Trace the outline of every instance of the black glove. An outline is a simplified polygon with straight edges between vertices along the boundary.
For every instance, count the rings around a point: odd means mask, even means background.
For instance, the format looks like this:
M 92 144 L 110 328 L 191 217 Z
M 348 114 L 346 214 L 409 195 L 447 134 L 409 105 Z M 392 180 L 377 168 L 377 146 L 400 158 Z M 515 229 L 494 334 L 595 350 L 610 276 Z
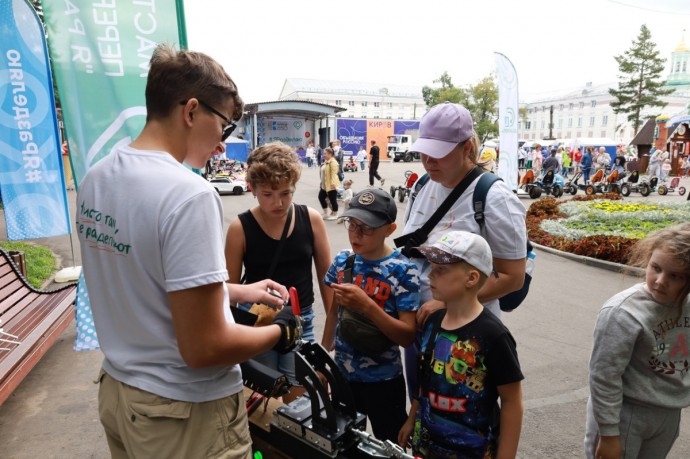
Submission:
M 297 341 L 300 337 L 301 332 L 301 328 L 299 325 L 299 319 L 294 315 L 289 307 L 283 307 L 281 311 L 277 314 L 273 320 L 273 324 L 279 325 L 281 329 L 281 336 L 277 344 L 272 348 L 280 353 L 286 353 L 294 349 Z

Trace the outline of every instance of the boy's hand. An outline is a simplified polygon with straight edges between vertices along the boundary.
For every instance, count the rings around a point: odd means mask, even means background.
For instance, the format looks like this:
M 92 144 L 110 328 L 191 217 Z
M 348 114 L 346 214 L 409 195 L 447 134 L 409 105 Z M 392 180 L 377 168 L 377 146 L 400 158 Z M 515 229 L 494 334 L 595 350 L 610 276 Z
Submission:
M 371 300 L 365 292 L 359 287 L 351 283 L 339 284 L 334 283 L 330 285 L 334 292 L 334 305 L 340 305 L 361 313 L 366 315 L 367 304 Z
M 598 442 L 595 454 L 595 459 L 619 459 L 622 453 L 622 449 L 620 440 L 620 436 L 601 436 Z
M 273 348 L 275 350 L 283 354 L 288 352 L 295 348 L 297 341 L 300 337 L 299 319 L 294 316 L 290 308 L 284 307 L 275 317 L 272 323 L 279 326 L 281 330 L 281 335 L 279 340 Z
M 424 303 L 419 309 L 416 314 L 417 327 L 421 329 L 424 325 L 430 315 L 434 312 L 438 310 L 446 307 L 445 303 L 437 300 L 432 299 Z

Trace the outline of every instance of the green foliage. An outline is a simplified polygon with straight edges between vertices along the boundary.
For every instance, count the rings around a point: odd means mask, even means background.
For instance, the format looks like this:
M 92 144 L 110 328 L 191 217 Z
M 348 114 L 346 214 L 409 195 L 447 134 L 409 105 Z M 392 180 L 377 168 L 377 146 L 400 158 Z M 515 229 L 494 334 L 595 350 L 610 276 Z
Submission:
M 655 43 L 651 41 L 651 34 L 648 28 L 643 24 L 637 39 L 633 41 L 631 48 L 615 58 L 619 66 L 619 78 L 618 89 L 610 89 L 609 93 L 616 99 L 610 104 L 616 114 L 622 113 L 627 114 L 627 118 L 633 125 L 636 134 L 642 123 L 641 112 L 647 107 L 657 107 L 662 109 L 666 104 L 659 98 L 674 91 L 663 88 L 664 82 L 661 78 L 664 67 L 665 59 L 660 57 Z
M 23 242 L 11 241 L 0 242 L 0 248 L 9 251 L 22 251 L 25 255 L 27 274 L 27 279 L 32 286 L 39 289 L 49 279 L 55 270 L 56 264 L 56 260 L 52 251 L 46 247 Z
M 487 76 L 476 84 L 463 87 L 453 86 L 452 79 L 445 71 L 439 78 L 432 82 L 440 87 L 424 86 L 421 91 L 428 108 L 446 101 L 461 104 L 469 110 L 473 118 L 475 131 L 482 143 L 488 138 L 498 136 L 498 89 L 494 75 Z

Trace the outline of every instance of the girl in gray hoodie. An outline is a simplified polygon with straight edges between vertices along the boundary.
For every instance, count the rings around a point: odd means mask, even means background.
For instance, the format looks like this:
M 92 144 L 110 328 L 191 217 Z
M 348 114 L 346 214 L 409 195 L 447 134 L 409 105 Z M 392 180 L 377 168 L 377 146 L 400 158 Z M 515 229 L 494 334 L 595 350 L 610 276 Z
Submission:
M 656 231 L 639 242 L 633 250 L 633 265 L 645 268 L 645 281 L 618 293 L 606 302 L 599 314 L 594 333 L 593 349 L 590 362 L 590 389 L 585 440 L 586 458 L 608 459 L 633 458 L 653 459 L 666 457 L 678 435 L 681 409 L 690 405 L 690 298 L 690 222 Z

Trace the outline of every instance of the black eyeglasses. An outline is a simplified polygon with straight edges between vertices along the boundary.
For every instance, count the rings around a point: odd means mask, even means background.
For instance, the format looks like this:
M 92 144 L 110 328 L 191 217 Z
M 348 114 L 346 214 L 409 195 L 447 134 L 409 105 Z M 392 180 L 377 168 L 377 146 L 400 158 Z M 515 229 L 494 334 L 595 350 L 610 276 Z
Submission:
M 216 115 L 222 119 L 227 125 L 223 129 L 221 137 L 221 142 L 227 139 L 235 129 L 237 125 L 224 115 L 215 109 L 209 104 L 200 99 L 197 98 L 198 102 L 204 107 L 212 113 Z M 180 105 L 185 105 L 189 100 L 180 101 Z
M 373 234 L 376 228 L 371 227 L 363 224 L 359 224 L 352 221 L 347 217 L 344 221 L 344 225 L 347 230 L 351 232 L 357 232 L 363 235 L 369 236 Z

